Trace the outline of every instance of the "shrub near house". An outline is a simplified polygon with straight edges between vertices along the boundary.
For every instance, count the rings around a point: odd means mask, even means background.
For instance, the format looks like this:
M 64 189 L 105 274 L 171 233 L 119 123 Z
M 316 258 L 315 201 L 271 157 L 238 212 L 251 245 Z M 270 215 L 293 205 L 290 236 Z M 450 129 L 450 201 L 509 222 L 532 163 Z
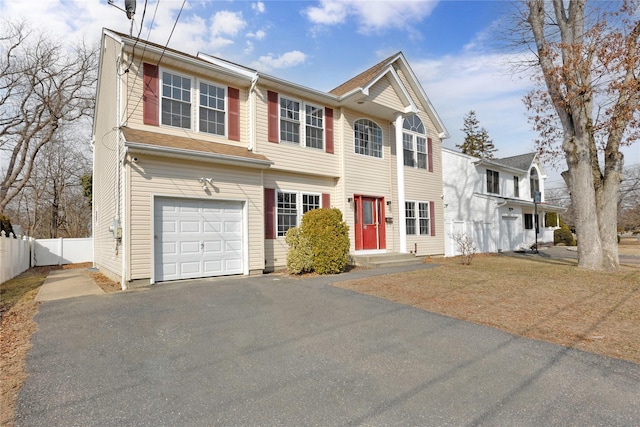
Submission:
M 350 244 L 348 234 L 349 228 L 343 220 L 341 211 L 336 208 L 331 209 L 315 209 L 304 214 L 300 227 L 292 228 L 287 232 L 286 241 L 290 247 L 287 257 L 287 267 L 289 271 L 296 274 L 313 271 L 322 274 L 336 274 L 344 271 L 347 264 Z

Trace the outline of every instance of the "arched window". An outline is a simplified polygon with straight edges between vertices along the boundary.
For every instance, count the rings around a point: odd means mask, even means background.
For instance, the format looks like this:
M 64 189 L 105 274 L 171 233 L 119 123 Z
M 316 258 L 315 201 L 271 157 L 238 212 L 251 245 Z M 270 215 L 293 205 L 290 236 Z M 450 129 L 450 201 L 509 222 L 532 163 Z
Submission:
M 370 120 L 366 119 L 360 119 L 355 121 L 354 126 L 354 137 L 355 153 L 381 158 L 382 158 L 382 129 L 377 124 Z
M 424 126 L 420 118 L 415 114 L 405 118 L 403 122 L 403 143 L 404 165 L 406 166 L 427 169 L 427 146 Z
M 530 171 L 530 186 L 531 198 L 534 199 L 534 197 L 535 193 L 540 191 L 538 174 L 537 170 L 534 166 Z

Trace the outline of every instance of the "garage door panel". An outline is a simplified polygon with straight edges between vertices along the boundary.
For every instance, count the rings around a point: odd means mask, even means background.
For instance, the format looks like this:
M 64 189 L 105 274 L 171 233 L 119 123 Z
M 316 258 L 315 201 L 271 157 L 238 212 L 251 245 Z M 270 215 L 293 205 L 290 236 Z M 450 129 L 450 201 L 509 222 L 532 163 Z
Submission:
M 179 228 L 181 234 L 188 233 L 200 233 L 200 229 L 201 221 L 193 220 L 182 220 L 181 219 Z
M 242 203 L 164 198 L 157 198 L 155 204 L 154 233 L 157 237 L 155 243 L 155 258 L 156 272 L 155 277 L 157 281 L 214 276 L 229 274 L 242 274 L 244 261 L 243 242 L 243 216 Z
M 203 223 L 204 227 L 203 232 L 206 233 L 219 233 L 222 229 L 222 223 L 219 221 L 206 221 Z
M 205 241 L 203 250 L 205 254 L 217 254 L 222 252 L 222 242 L 220 241 Z
M 224 274 L 223 264 L 221 260 L 208 260 L 204 262 L 204 272 L 211 275 L 220 275 Z
M 183 241 L 179 243 L 180 253 L 182 254 L 199 254 L 201 246 L 199 241 Z
M 178 253 L 178 249 L 177 251 L 178 246 L 176 242 L 163 242 L 161 243 L 162 253 L 169 256 L 172 255 L 177 255 Z

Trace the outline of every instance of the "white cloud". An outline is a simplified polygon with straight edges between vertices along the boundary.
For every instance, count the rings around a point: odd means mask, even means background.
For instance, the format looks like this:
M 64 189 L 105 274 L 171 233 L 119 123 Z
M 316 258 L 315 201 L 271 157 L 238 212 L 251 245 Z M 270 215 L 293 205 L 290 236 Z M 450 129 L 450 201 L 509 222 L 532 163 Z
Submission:
M 253 3 L 251 4 L 251 8 L 258 13 L 264 13 L 265 11 L 265 4 L 261 1 L 257 1 L 259 2 Z
M 222 35 L 234 36 L 246 26 L 246 21 L 243 20 L 241 12 L 219 11 L 211 19 L 211 33 L 213 36 Z
M 261 40 L 265 38 L 266 35 L 265 31 L 261 30 L 259 30 L 254 33 L 255 32 L 250 32 L 245 35 L 249 38 L 253 38 L 257 40 Z
M 260 58 L 251 65 L 261 71 L 267 71 L 273 69 L 289 68 L 304 63 L 306 56 L 303 52 L 297 51 L 293 51 L 287 52 L 275 58 L 272 54 L 258 57 Z
M 459 55 L 450 55 L 435 59 L 411 61 L 412 68 L 421 82 L 427 94 L 451 135 L 450 139 L 445 141 L 445 146 L 453 148 L 462 142 L 464 135 L 461 129 L 464 115 L 471 110 L 475 111 L 482 127 L 486 127 L 498 150 L 497 156 L 504 157 L 533 151 L 535 134 L 531 131 L 522 97 L 533 85 L 528 76 L 512 74 L 507 64 L 518 59 L 509 55 L 493 54 L 477 54 L 466 52 Z
M 350 0 L 341 1 L 337 0 L 321 0 L 319 6 L 308 7 L 305 11 L 307 18 L 313 23 L 319 25 L 335 25 L 345 23 L 348 17 L 353 16 L 358 22 L 358 31 L 367 34 L 378 32 L 391 28 L 404 29 L 410 30 L 412 24 L 420 21 L 431 14 L 438 2 L 437 0 L 381 1 L 372 1 Z

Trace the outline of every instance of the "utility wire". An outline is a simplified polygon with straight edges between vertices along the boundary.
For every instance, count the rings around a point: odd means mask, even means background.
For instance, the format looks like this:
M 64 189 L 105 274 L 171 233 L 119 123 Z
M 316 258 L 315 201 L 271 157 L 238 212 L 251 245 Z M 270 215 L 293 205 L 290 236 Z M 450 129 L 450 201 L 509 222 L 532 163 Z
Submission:
M 182 12 L 186 3 L 186 0 L 183 0 L 181 7 L 177 16 L 174 22 L 174 24 L 170 34 L 163 48 L 161 55 L 156 64 L 156 67 L 158 67 L 167 49 L 178 22 Z M 136 104 L 127 118 L 127 122 L 131 117 L 138 107 L 143 98 L 144 95 L 140 95 Z M 155 18 L 155 12 L 154 14 L 154 20 Z

